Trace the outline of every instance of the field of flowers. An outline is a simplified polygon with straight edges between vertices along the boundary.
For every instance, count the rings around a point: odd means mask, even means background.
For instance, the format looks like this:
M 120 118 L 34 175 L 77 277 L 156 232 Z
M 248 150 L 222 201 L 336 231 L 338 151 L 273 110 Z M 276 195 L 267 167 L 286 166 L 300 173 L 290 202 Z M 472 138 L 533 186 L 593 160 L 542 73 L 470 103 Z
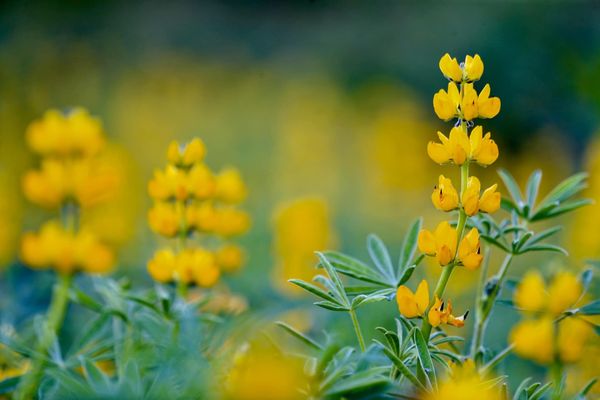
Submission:
M 441 6 L 395 5 L 326 5 L 319 4 L 264 7 L 265 17 L 247 5 L 226 6 L 217 2 L 165 7 L 161 16 L 144 7 L 62 5 L 65 13 L 40 6 L 43 24 L 33 29 L 21 8 L 8 6 L 0 15 L 7 28 L 0 41 L 0 143 L 0 399 L 212 399 L 239 400 L 349 399 L 547 400 L 600 398 L 600 229 L 600 165 L 598 61 L 576 46 L 567 58 L 536 70 L 554 49 L 536 27 L 519 25 L 538 8 L 473 7 L 464 13 L 474 20 L 486 16 L 491 23 L 466 27 L 443 21 L 461 13 Z M 548 29 L 557 49 L 563 33 L 598 38 L 600 55 L 600 31 L 583 22 L 564 28 L 563 23 L 583 16 L 559 3 L 549 9 Z M 412 33 L 421 52 L 405 60 L 385 59 L 383 34 Z M 461 28 L 472 34 L 432 38 L 410 22 L 426 10 L 434 32 Z M 491 39 L 499 31 L 505 39 L 519 28 L 532 43 L 515 45 L 510 57 Z M 369 26 L 374 37 L 357 40 L 362 57 L 343 55 L 348 38 L 335 37 L 336 32 L 366 32 Z M 104 14 L 118 21 L 130 10 L 139 13 L 134 29 L 101 23 Z M 219 47 L 200 35 L 190 43 L 180 37 L 191 27 L 219 38 Z M 300 36 L 315 28 L 304 50 L 281 50 Z M 248 27 L 241 9 L 267 25 Z M 68 36 L 51 31 L 55 21 L 70 27 Z M 323 29 L 316 17 L 340 16 Z M 530 54 L 525 50 L 534 42 L 548 54 Z M 83 29 L 77 17 L 97 13 Z M 146 54 L 132 44 L 160 47 Z M 561 85 L 555 80 L 558 71 L 569 71 Z M 365 43 L 375 46 L 378 56 L 370 57 Z M 334 35 L 327 47 L 314 38 L 328 37 Z M 167 28 L 148 27 L 162 18 Z M 399 18 L 407 24 L 387 31 Z M 230 32 L 247 33 L 247 43 Z M 276 27 L 282 37 L 264 35 Z M 216 27 L 231 22 L 226 34 Z M 123 36 L 116 40 L 108 26 Z

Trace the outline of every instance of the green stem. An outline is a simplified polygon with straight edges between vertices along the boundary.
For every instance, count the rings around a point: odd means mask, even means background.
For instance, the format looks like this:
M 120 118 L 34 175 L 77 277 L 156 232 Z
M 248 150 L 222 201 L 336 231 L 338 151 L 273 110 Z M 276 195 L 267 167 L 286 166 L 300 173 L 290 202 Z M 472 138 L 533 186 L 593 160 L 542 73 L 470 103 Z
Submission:
M 356 314 L 355 310 L 350 310 L 349 313 L 351 317 L 355 332 L 362 352 L 366 351 L 365 350 L 365 344 L 364 340 Z
M 68 302 L 68 294 L 72 279 L 72 275 L 68 274 L 59 275 L 59 280 L 55 286 L 45 325 L 35 350 L 33 364 L 32 368 L 29 373 L 25 375 L 19 386 L 15 395 L 15 400 L 28 400 L 34 398 L 35 392 L 39 385 L 47 359 L 47 354 L 50 348 L 62 327 Z
M 479 301 L 479 305 L 476 310 L 476 318 L 474 328 L 473 339 L 471 345 L 471 357 L 473 357 L 483 343 L 485 333 L 490 315 L 496 300 L 501 291 L 509 267 L 513 258 L 513 254 L 507 254 L 498 272 L 495 277 L 495 282 L 491 291 L 489 294 L 483 293 L 486 289 L 484 283 L 479 293 L 482 297 Z
M 553 385 L 553 389 L 552 400 L 560 400 L 562 397 L 562 387 L 564 368 L 562 363 L 560 360 L 556 359 L 552 365 L 551 370 L 551 374 Z

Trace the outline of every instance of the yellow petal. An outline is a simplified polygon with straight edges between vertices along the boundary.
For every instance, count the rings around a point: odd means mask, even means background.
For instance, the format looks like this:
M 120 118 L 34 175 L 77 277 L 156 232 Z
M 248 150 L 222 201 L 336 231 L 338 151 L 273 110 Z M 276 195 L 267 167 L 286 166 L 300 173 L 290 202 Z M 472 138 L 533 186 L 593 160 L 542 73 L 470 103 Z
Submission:
M 497 144 L 491 139 L 491 134 L 488 132 L 482 140 L 478 147 L 473 151 L 473 155 L 472 159 L 482 166 L 486 166 L 490 165 L 498 159 L 499 153 Z
M 418 239 L 418 247 L 421 252 L 428 255 L 435 255 L 436 249 L 436 244 L 434 235 L 428 230 L 424 229 L 419 232 Z
M 427 309 L 429 305 L 429 289 L 428 284 L 426 280 L 422 280 L 418 286 L 415 294 L 417 307 L 419 312 L 419 315 L 423 315 Z
M 479 210 L 479 205 L 480 183 L 479 179 L 475 176 L 471 176 L 468 180 L 466 189 L 462 196 L 462 202 L 463 208 L 465 212 L 468 216 L 472 216 L 476 214 Z
M 539 319 L 522 321 L 513 328 L 510 334 L 510 342 L 515 346 L 514 351 L 522 357 L 533 360 L 541 364 L 547 364 L 552 361 L 554 353 L 554 323 L 552 317 L 544 317 Z
M 448 246 L 444 244 L 437 250 L 436 256 L 440 266 L 444 266 L 448 265 L 452 261 L 454 257 L 454 253 Z
M 463 97 L 460 104 L 463 118 L 468 121 L 472 120 L 478 116 L 478 108 L 477 93 L 471 84 L 468 83 L 464 85 L 464 90 Z
M 452 119 L 456 114 L 456 108 L 453 103 L 450 97 L 443 89 L 434 94 L 433 101 L 434 111 L 439 118 L 445 121 Z
M 500 208 L 501 200 L 501 194 L 495 190 L 498 188 L 496 183 L 490 187 L 486 189 L 483 193 L 479 202 L 480 211 L 487 213 L 491 213 L 495 212 Z
M 452 80 L 456 82 L 462 82 L 463 73 L 456 58 L 451 58 L 447 52 L 439 61 L 439 67 L 441 71 L 445 77 Z
M 457 245 L 457 233 L 455 229 L 451 227 L 447 221 L 442 221 L 437 227 L 434 234 L 436 244 L 438 247 L 437 251 L 439 252 L 441 247 L 445 246 L 450 254 L 451 258 L 447 263 L 441 265 L 445 265 L 451 261 L 456 251 Z M 443 258 L 444 260 L 448 257 L 445 253 Z
M 450 162 L 451 156 L 446 149 L 442 144 L 430 141 L 427 147 L 427 151 L 430 158 L 435 162 L 439 164 L 444 164 Z
M 548 289 L 549 299 L 549 311 L 555 314 L 559 314 L 572 307 L 579 298 L 583 289 L 581 284 L 575 274 L 564 271 L 556 274 L 552 280 Z
M 484 65 L 479 55 L 477 54 L 473 57 L 467 55 L 464 64 L 465 74 L 468 81 L 475 81 L 480 79 L 483 73 L 484 69 Z
M 414 318 L 420 315 L 417 306 L 417 304 L 414 293 L 406 286 L 403 285 L 397 288 L 396 298 L 400 313 L 407 318 Z
M 438 185 L 435 187 L 431 197 L 434 205 L 437 209 L 444 211 L 450 211 L 456 209 L 458 206 L 458 194 L 452 183 L 450 179 L 446 178 L 441 174 L 439 177 Z
M 548 300 L 548 294 L 546 293 L 544 280 L 540 274 L 536 271 L 530 271 L 523 277 L 515 289 L 513 297 L 514 302 L 517 308 L 527 311 L 538 312 L 544 309 Z
M 442 322 L 442 313 L 440 309 L 442 305 L 442 301 L 437 297 L 436 297 L 435 301 L 428 313 L 428 320 L 430 324 L 434 327 L 435 327 L 439 326 Z

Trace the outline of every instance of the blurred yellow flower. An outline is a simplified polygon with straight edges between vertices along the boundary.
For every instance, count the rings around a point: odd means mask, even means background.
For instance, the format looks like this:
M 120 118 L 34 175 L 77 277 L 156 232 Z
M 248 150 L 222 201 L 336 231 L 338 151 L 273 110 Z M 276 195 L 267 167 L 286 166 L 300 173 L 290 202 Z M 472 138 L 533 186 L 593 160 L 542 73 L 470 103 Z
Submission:
M 23 236 L 21 246 L 21 255 L 24 262 L 31 267 L 38 269 L 52 268 L 61 273 L 72 273 L 78 271 L 101 274 L 109 272 L 115 263 L 113 252 L 105 245 L 89 230 L 81 229 L 77 233 L 70 232 L 61 227 L 58 222 L 51 221 L 44 224 L 38 233 L 27 233 Z
M 244 262 L 245 255 L 242 249 L 238 246 L 234 244 L 228 243 L 218 248 L 215 254 L 217 264 L 221 270 L 227 273 L 232 273 L 238 271 Z
M 286 400 L 305 399 L 306 395 L 301 390 L 306 388 L 308 381 L 303 372 L 303 363 L 301 359 L 289 357 L 279 353 L 267 344 L 255 342 L 240 351 L 236 355 L 231 368 L 226 377 L 226 398 L 233 400 Z
M 173 237 L 177 235 L 183 227 L 181 223 L 183 210 L 175 204 L 169 203 L 158 202 L 148 211 L 148 221 L 151 228 L 154 232 L 167 237 Z
M 522 357 L 531 359 L 541 364 L 548 364 L 553 360 L 554 322 L 551 317 L 547 316 L 541 318 L 524 320 L 520 322 L 512 328 L 509 339 L 514 346 L 514 351 Z
M 298 199 L 286 204 L 281 205 L 274 215 L 274 250 L 277 263 L 274 270 L 274 280 L 278 287 L 287 294 L 297 295 L 305 292 L 288 283 L 287 279 L 296 278 L 311 281 L 316 272 L 314 267 L 316 263 L 315 251 L 327 249 L 333 244 L 333 230 L 331 226 L 329 212 L 327 205 L 321 198 L 309 198 Z
M 227 168 L 219 173 L 216 178 L 216 197 L 220 200 L 226 203 L 236 204 L 242 202 L 247 197 L 247 190 L 245 185 L 238 170 L 234 168 Z
M 198 138 L 194 138 L 193 140 L 181 147 L 177 141 L 172 141 L 169 145 L 167 151 L 167 159 L 170 164 L 187 167 L 199 163 L 203 160 L 206 153 L 206 149 L 203 141 Z
M 155 252 L 153 257 L 148 263 L 147 268 L 150 275 L 156 282 L 166 283 L 172 281 L 176 267 L 176 255 L 169 249 L 162 249 Z
M 230 206 L 225 206 L 216 209 L 216 216 L 213 229 L 214 233 L 225 237 L 229 237 L 239 235 L 245 233 L 250 227 L 250 217 L 246 212 Z
M 420 230 L 418 238 L 418 247 L 421 252 L 429 256 L 434 256 L 442 267 L 451 263 L 454 258 L 456 252 L 458 239 L 456 229 L 452 228 L 447 221 L 442 221 L 437 227 L 433 233 L 426 229 Z
M 500 388 L 498 387 L 496 381 L 487 377 L 483 376 L 478 372 L 474 362 L 470 359 L 465 361 L 462 365 L 453 365 L 448 377 L 440 381 L 437 390 L 424 394 L 421 399 L 428 400 L 503 400 Z
M 64 113 L 57 110 L 50 110 L 45 113 L 42 118 L 31 123 L 26 132 L 27 143 L 33 151 L 43 156 L 67 156 L 74 155 L 86 157 L 96 155 L 104 145 L 104 135 L 101 122 L 96 118 L 91 116 L 88 111 L 82 108 L 75 108 Z
M 573 307 L 580 298 L 583 288 L 576 275 L 567 271 L 562 271 L 555 274 L 547 289 L 542 277 L 538 271 L 529 271 L 517 286 L 514 295 L 514 303 L 520 309 L 526 312 L 547 312 L 556 316 Z
M 156 251 L 152 259 L 148 262 L 147 269 L 152 278 L 158 282 L 165 283 L 176 281 L 181 281 L 187 284 L 193 283 L 201 287 L 212 287 L 219 280 L 220 272 L 214 254 L 206 249 L 200 248 L 189 248 L 183 250 L 177 254 L 167 248 Z

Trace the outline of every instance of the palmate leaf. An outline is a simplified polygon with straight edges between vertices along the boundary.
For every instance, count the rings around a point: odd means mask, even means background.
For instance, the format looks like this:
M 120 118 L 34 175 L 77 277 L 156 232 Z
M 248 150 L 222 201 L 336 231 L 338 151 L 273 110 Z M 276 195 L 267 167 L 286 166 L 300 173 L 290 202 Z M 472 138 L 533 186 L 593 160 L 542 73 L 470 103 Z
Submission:
M 359 280 L 366 282 L 384 286 L 388 286 L 389 282 L 386 276 L 382 275 L 379 271 L 374 269 L 361 261 L 339 252 L 333 251 L 325 251 L 323 254 L 337 271 L 345 275 L 350 276 Z

